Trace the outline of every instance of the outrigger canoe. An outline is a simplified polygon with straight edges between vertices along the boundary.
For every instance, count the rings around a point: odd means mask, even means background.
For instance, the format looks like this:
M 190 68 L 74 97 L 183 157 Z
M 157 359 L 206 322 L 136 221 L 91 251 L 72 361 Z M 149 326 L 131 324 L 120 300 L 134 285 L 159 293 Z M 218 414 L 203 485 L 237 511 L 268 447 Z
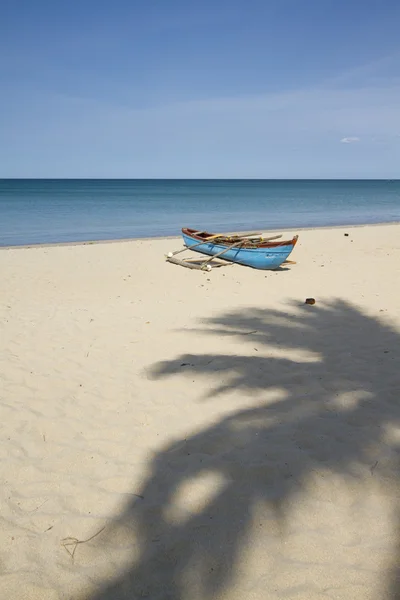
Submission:
M 273 236 L 273 238 L 264 239 L 258 235 L 256 236 L 213 234 L 188 228 L 182 228 L 182 235 L 186 248 L 212 257 L 214 256 L 232 262 L 258 269 L 267 270 L 271 270 L 279 268 L 288 258 L 296 245 L 298 238 L 297 234 L 291 240 L 281 241 L 276 241 L 276 239 L 282 236 Z

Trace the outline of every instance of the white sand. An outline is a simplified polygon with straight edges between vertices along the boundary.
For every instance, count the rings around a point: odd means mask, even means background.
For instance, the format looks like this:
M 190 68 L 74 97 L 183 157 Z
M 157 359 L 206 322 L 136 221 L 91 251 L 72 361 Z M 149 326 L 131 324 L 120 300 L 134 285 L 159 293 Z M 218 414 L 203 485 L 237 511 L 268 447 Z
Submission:
M 0 599 L 60 599 L 243 600 L 399 600 L 400 516 L 398 503 L 400 487 L 400 225 L 373 227 L 304 231 L 291 258 L 298 263 L 276 274 L 230 265 L 207 274 L 164 263 L 163 254 L 180 246 L 181 241 L 163 240 L 0 250 L 0 507 Z M 73 561 L 62 541 L 67 537 L 86 540 L 104 528 L 93 540 L 77 545 Z M 310 296 L 316 298 L 315 307 L 302 304 Z

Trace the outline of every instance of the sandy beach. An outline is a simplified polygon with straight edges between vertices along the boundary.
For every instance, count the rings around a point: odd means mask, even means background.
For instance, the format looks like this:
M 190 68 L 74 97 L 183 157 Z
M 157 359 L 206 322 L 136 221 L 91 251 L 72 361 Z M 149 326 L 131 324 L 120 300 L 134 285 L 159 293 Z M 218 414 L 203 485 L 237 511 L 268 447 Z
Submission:
M 209 274 L 168 264 L 163 255 L 182 246 L 179 239 L 138 240 L 119 243 L 0 249 L 0 506 L 0 597 L 4 600 L 220 600 L 398 600 L 400 596 L 400 224 L 302 231 L 291 259 L 297 263 L 272 273 L 231 265 L 213 269 Z M 308 296 L 317 300 L 313 306 L 303 304 Z

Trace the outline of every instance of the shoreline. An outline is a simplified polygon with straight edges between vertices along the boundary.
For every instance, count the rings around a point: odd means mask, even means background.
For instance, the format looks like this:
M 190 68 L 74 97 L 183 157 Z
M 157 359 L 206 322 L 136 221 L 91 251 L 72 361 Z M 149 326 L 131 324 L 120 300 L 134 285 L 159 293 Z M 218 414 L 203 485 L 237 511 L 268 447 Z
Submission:
M 181 239 L 181 234 L 170 236 L 163 236 L 109 239 L 60 242 L 51 242 L 27 244 L 8 245 L 0 246 L 0 250 L 29 249 L 34 249 L 58 247 L 70 247 L 92 245 L 119 244 L 120 243 L 152 241 L 177 240 Z M 273 233 L 278 231 L 291 232 L 301 232 L 325 230 L 350 229 L 361 229 L 369 227 L 385 227 L 399 225 L 400 221 L 390 221 L 386 222 L 351 224 L 329 225 L 325 225 L 310 227 L 300 227 L 278 228 L 263 229 L 263 233 Z M 221 232 L 228 234 L 241 234 L 243 231 L 237 231 Z

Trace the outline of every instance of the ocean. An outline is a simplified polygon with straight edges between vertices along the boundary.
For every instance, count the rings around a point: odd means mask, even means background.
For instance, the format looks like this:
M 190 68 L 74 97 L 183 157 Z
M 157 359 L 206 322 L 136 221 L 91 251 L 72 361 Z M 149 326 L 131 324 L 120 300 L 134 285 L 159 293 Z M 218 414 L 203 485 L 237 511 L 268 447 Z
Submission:
M 376 223 L 400 221 L 400 180 L 106 180 L 72 180 L 2 179 L 0 183 L 0 245 L 5 246 L 120 239 L 180 235 L 180 227 L 187 226 L 212 231 L 264 230 Z

